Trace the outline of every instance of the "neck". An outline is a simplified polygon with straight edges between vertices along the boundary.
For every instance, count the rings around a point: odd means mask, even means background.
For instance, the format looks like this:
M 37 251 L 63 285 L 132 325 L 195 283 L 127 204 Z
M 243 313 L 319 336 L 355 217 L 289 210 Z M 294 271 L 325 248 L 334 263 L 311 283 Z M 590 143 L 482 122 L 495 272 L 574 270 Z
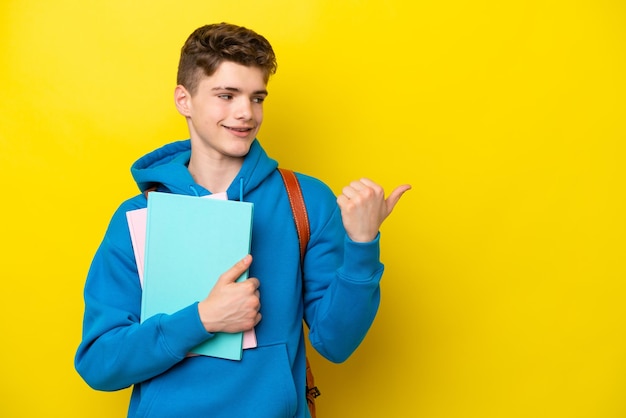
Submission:
M 196 183 L 213 193 L 225 192 L 228 188 L 241 168 L 244 159 L 226 159 L 214 160 L 210 158 L 203 158 L 192 153 L 188 168 L 189 171 Z

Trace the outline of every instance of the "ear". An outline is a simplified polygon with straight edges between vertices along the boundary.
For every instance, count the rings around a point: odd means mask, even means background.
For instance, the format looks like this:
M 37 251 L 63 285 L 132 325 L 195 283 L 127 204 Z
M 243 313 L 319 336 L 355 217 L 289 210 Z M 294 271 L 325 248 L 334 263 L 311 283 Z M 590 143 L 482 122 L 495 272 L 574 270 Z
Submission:
M 181 85 L 177 85 L 175 89 L 174 96 L 175 105 L 179 113 L 184 116 L 187 117 L 191 115 L 191 104 L 190 102 L 191 96 L 185 87 Z

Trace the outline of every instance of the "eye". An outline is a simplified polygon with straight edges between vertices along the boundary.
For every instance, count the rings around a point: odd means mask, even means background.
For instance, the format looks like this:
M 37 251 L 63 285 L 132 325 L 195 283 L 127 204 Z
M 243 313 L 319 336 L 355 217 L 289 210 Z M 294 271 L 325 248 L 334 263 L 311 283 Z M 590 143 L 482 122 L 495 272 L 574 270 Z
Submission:
M 234 97 L 232 95 L 228 94 L 221 94 L 217 96 L 219 98 L 225 100 L 230 100 Z
M 266 97 L 255 97 L 252 99 L 253 103 L 255 103 L 259 104 L 264 102 L 265 98 Z

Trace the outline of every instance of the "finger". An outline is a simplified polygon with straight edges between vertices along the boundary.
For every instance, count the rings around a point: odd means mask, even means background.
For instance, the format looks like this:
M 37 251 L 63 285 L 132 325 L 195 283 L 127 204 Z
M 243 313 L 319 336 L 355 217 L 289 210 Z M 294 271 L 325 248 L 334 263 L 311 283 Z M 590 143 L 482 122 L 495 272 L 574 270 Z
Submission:
M 259 293 L 260 281 L 256 278 L 251 277 L 242 282 L 243 285 L 245 282 L 246 286 L 252 287 L 250 288 L 258 294 Z
M 381 187 L 378 184 L 370 179 L 366 178 L 361 178 L 360 181 L 360 183 L 368 187 L 376 189 Z
M 355 190 L 360 191 L 364 189 L 368 186 L 367 181 L 367 179 L 361 179 L 359 180 L 351 181 L 350 186 L 354 188 Z M 370 183 L 374 183 L 372 182 L 370 181 Z
M 262 315 L 261 313 L 257 313 L 257 315 L 255 317 L 254 322 L 254 326 L 258 325 L 258 324 L 261 320 L 262 319 Z
M 364 190 L 370 187 L 369 184 L 364 181 L 365 179 L 358 180 L 352 181 L 349 185 L 344 187 L 342 191 L 344 196 L 348 198 L 348 199 L 352 199 L 356 197 Z M 368 181 L 375 186 L 377 186 L 374 182 Z
M 343 196 L 348 199 L 351 199 L 355 197 L 358 193 L 358 191 L 352 185 L 346 186 L 342 189 L 342 196 Z
M 363 185 L 363 189 L 368 189 L 374 192 L 374 196 L 384 199 L 384 191 L 382 187 L 380 185 L 373 181 L 367 178 L 363 178 L 359 181 Z
M 391 212 L 399 200 L 405 192 L 411 189 L 411 185 L 405 184 L 398 187 L 394 189 L 386 200 L 386 202 L 388 213 L 392 213 Z
M 239 261 L 228 270 L 219 277 L 218 281 L 227 283 L 236 281 L 249 267 L 252 261 L 252 257 L 249 254 Z

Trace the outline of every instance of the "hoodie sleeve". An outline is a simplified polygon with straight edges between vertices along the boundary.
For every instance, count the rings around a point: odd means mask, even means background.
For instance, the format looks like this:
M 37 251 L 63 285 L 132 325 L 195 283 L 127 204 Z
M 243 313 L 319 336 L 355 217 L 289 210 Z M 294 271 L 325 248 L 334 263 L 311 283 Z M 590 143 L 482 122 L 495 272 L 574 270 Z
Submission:
M 203 328 L 195 303 L 171 315 L 157 315 L 140 324 L 141 289 L 126 219 L 126 210 L 123 204 L 114 215 L 103 240 L 95 255 L 90 268 L 84 290 L 85 307 L 82 339 L 75 357 L 75 369 L 92 388 L 100 390 L 118 390 L 151 378 L 163 372 L 182 360 L 191 348 L 213 336 Z
M 379 259 L 379 235 L 372 242 L 358 243 L 349 239 L 343 226 L 340 212 L 333 194 L 329 191 L 322 196 L 309 197 L 307 204 L 311 226 L 311 237 L 304 261 L 305 295 L 305 320 L 309 328 L 309 338 L 314 348 L 327 359 L 337 363 L 345 361 L 356 349 L 365 337 L 375 318 L 380 302 L 380 282 L 383 272 L 383 266 Z M 315 206 L 308 202 L 315 202 Z

